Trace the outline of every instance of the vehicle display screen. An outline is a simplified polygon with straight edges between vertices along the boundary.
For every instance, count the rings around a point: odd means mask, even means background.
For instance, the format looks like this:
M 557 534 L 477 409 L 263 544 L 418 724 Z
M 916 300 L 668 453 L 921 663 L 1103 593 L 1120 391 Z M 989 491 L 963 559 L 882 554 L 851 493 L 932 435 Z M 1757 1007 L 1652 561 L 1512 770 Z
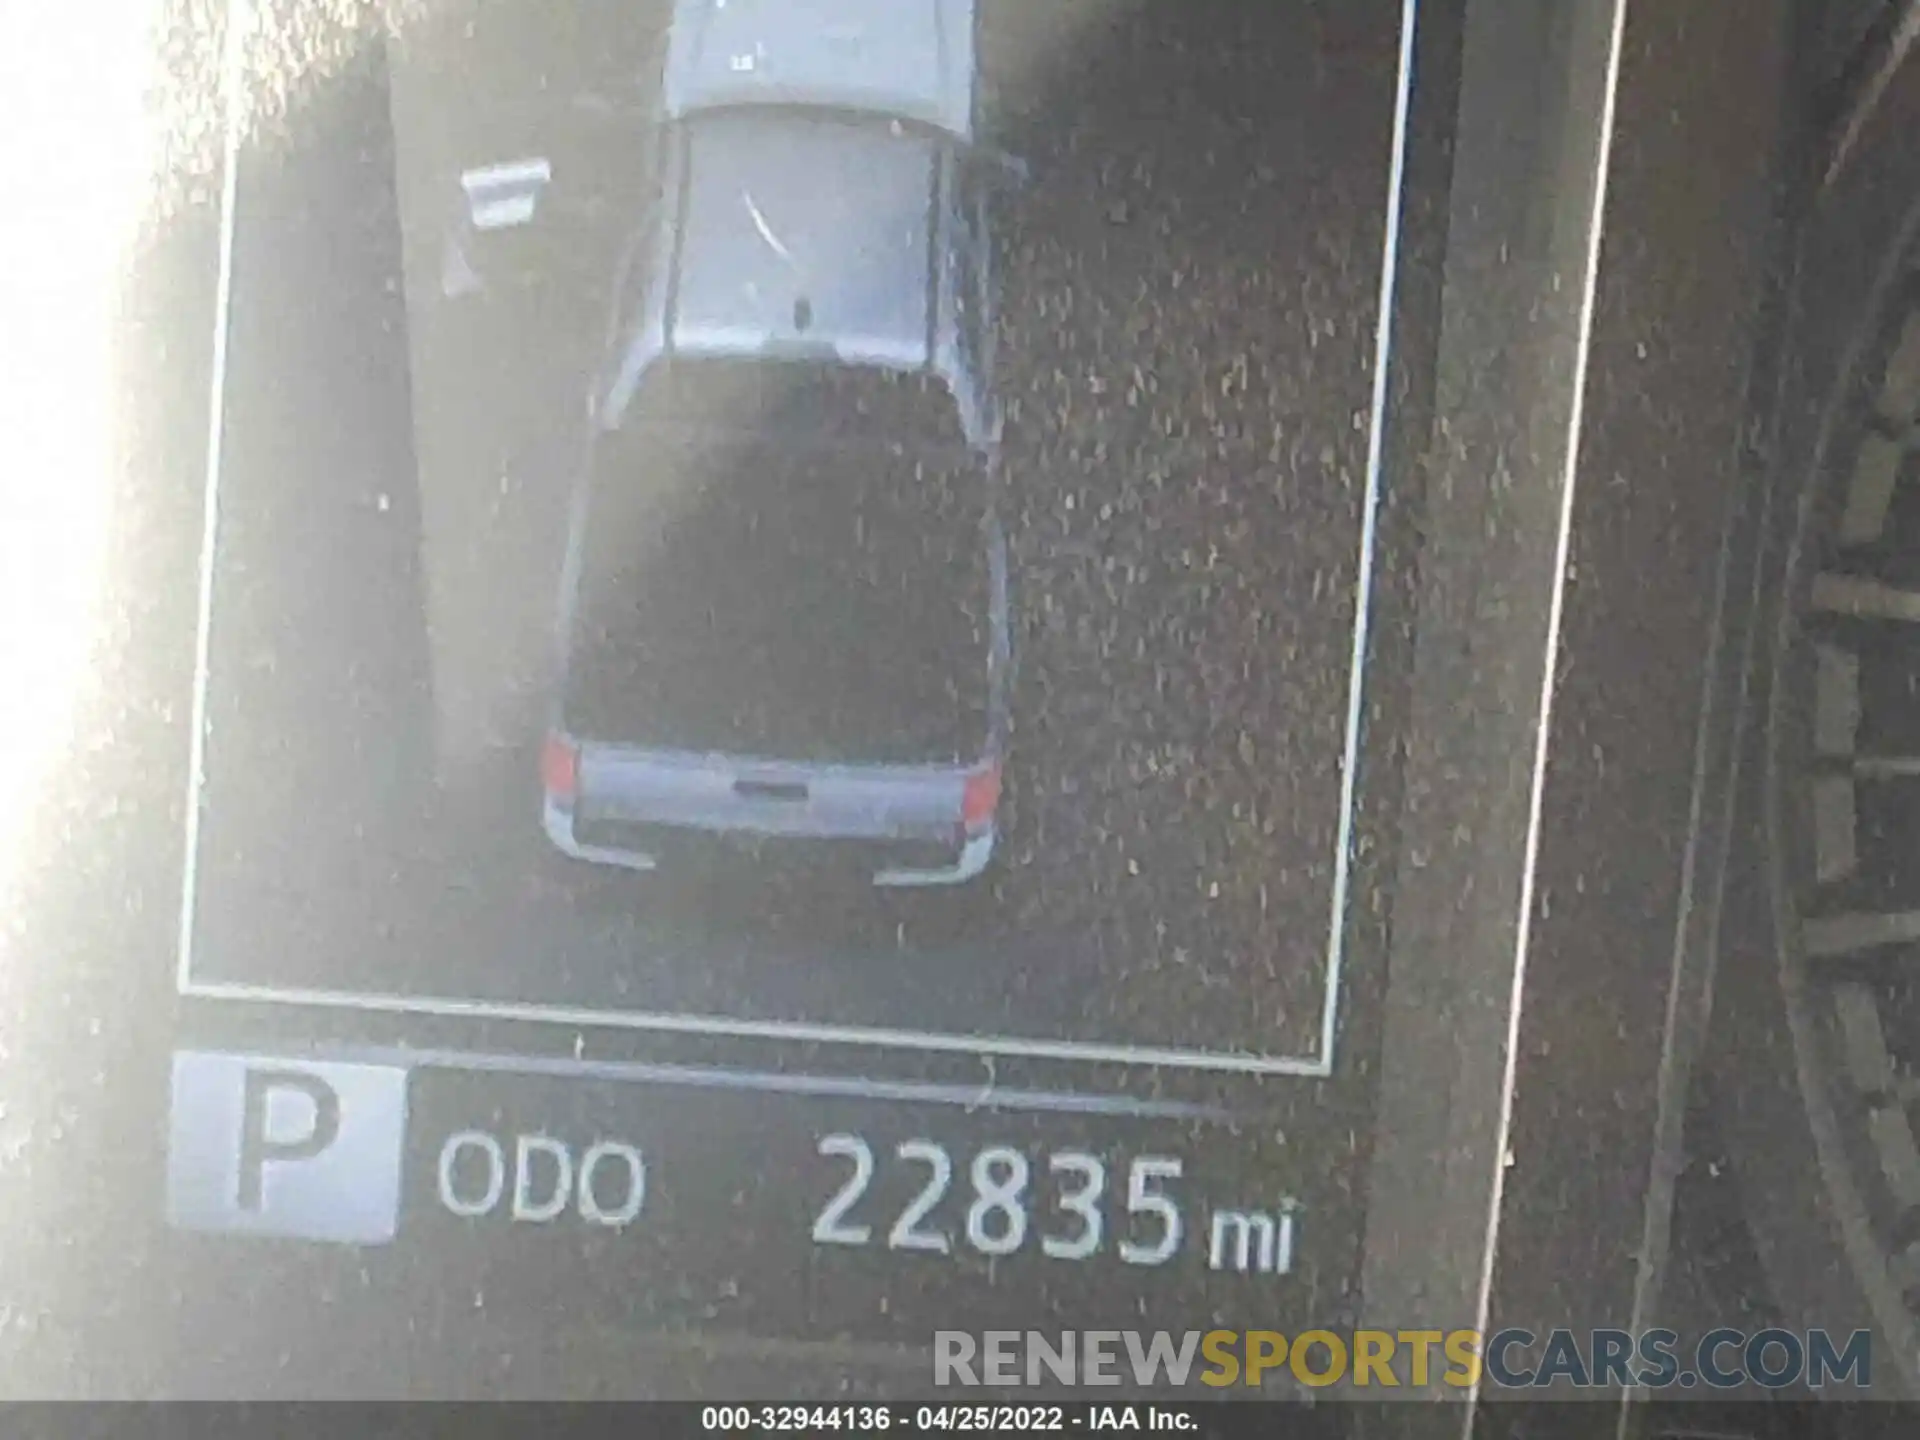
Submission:
M 784 0 L 463 0 L 365 24 L 276 109 L 256 102 L 276 50 L 272 9 L 239 1 L 229 22 L 220 244 L 212 309 L 193 746 L 177 978 L 187 1017 L 173 1071 L 168 1218 L 215 1271 L 243 1232 L 443 1316 L 551 1314 L 638 1330 L 923 1347 L 933 1327 L 1095 1323 L 1152 1298 L 1156 1322 L 1329 1323 L 1353 1297 L 1369 1130 L 1419 498 L 1408 447 L 1427 402 L 1457 7 L 1446 0 L 1238 3 Z

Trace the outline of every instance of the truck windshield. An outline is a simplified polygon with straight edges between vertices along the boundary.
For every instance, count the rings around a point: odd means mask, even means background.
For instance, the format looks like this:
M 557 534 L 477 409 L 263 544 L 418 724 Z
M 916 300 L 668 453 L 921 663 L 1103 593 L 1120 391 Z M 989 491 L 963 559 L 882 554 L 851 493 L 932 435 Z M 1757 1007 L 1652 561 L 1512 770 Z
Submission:
M 990 626 L 986 467 L 960 444 L 951 399 L 920 379 L 812 366 L 676 366 L 643 386 L 644 401 L 597 447 L 587 503 L 565 699 L 567 729 L 583 740 L 825 763 L 964 763 L 980 758 L 988 736 Z

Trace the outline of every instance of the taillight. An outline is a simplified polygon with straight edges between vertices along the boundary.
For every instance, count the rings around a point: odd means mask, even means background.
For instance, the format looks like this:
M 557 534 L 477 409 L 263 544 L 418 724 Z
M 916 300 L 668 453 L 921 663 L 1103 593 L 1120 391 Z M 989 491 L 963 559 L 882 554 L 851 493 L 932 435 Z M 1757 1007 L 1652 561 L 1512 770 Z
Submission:
M 562 736 L 549 734 L 544 743 L 541 756 L 541 772 L 544 789 L 549 800 L 570 805 L 576 797 L 578 785 L 578 750 L 574 744 Z
M 996 762 L 991 767 L 968 775 L 964 786 L 962 800 L 962 824 L 968 831 L 982 829 L 994 816 L 1001 794 L 1001 770 Z

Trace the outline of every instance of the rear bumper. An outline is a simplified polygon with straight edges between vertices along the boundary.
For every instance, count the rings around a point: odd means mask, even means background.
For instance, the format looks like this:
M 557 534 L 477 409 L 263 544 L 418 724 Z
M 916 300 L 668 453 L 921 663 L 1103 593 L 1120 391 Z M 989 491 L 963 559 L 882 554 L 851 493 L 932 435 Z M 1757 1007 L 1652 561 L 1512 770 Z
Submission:
M 992 823 L 959 843 L 863 838 L 776 836 L 689 826 L 651 825 L 576 825 L 573 813 L 547 801 L 543 808 L 543 824 L 550 842 L 563 854 L 581 861 L 642 872 L 656 870 L 663 858 L 676 854 L 691 857 L 725 848 L 737 856 L 741 842 L 757 842 L 765 848 L 822 861 L 838 860 L 869 865 L 874 886 L 886 888 L 926 888 L 961 884 L 980 876 L 991 860 L 997 834 Z
M 968 837 L 961 847 L 956 862 L 948 867 L 927 869 L 892 868 L 875 873 L 875 886 L 898 888 L 945 886 L 965 883 L 981 874 L 991 859 L 995 840 L 995 828 L 990 824 L 978 834 Z
M 627 848 L 582 844 L 576 839 L 573 814 L 548 800 L 543 804 L 543 826 L 550 841 L 559 851 L 573 859 L 638 871 L 653 871 L 658 865 L 653 855 Z

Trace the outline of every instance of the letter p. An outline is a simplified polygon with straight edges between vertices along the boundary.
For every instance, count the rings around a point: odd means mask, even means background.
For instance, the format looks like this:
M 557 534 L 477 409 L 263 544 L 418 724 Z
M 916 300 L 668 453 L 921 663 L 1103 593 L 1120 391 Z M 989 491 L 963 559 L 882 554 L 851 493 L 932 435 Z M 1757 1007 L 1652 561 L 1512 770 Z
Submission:
M 238 1166 L 236 1204 L 244 1210 L 257 1211 L 262 1207 L 264 1170 L 267 1164 L 309 1160 L 323 1153 L 338 1136 L 341 1109 L 336 1091 L 318 1076 L 297 1071 L 249 1069 L 245 1077 L 241 1146 Z M 292 1112 L 285 1099 L 276 1105 L 274 1097 L 304 1097 L 309 1107 L 307 1113 Z
M 1257 1387 L 1264 1369 L 1282 1367 L 1287 1362 L 1288 1342 L 1283 1334 L 1271 1331 L 1257 1330 L 1246 1332 L 1245 1384 Z

